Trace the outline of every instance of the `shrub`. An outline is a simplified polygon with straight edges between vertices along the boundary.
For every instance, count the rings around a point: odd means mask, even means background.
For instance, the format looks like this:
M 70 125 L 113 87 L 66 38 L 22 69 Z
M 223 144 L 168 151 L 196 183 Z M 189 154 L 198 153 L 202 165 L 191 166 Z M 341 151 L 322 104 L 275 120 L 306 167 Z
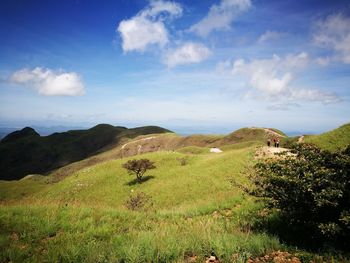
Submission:
M 179 165 L 184 166 L 188 164 L 188 161 L 186 157 L 181 157 L 183 158 L 177 158 L 177 161 L 181 164 Z
M 135 211 L 135 210 L 139 210 L 146 207 L 146 206 L 149 202 L 151 199 L 151 197 L 146 194 L 142 192 L 138 192 L 140 193 L 133 194 L 131 193 L 128 200 L 125 202 L 125 206 L 129 209 Z
M 131 174 L 135 174 L 136 178 L 136 179 L 140 184 L 142 181 L 142 177 L 147 170 L 156 168 L 156 165 L 155 167 L 154 162 L 152 162 L 148 159 L 138 159 L 140 160 L 132 159 L 134 160 L 130 160 L 122 165 L 123 168 L 127 169 L 128 173 Z
M 329 243 L 346 245 L 345 241 L 350 239 L 350 146 L 345 151 L 332 153 L 307 144 L 300 144 L 294 146 L 293 152 L 295 156 L 285 155 L 281 159 L 263 161 L 255 165 L 255 171 L 254 180 L 255 188 L 252 192 L 256 195 L 265 198 L 269 206 L 277 209 L 285 222 L 295 226 L 298 225 L 308 230 L 311 234 L 311 238 L 326 241 Z

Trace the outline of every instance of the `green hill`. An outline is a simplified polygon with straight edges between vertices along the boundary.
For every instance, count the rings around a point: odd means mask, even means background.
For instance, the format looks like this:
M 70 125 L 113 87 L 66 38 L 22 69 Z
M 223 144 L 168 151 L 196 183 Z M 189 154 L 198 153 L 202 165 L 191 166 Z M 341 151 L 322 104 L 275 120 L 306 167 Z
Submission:
M 254 233 L 246 226 L 253 211 L 259 207 L 251 197 L 244 195 L 241 189 L 235 186 L 234 182 L 247 184 L 248 180 L 244 174 L 245 166 L 253 156 L 254 148 L 250 146 L 224 152 L 219 154 L 203 153 L 198 155 L 163 151 L 144 154 L 137 158 L 147 158 L 154 162 L 157 168 L 146 173 L 149 180 L 141 184 L 130 184 L 134 179 L 120 166 L 129 159 L 110 160 L 77 171 L 57 183 L 50 183 L 50 176 L 30 176 L 18 181 L 0 181 L 0 251 L 0 261 L 25 262 L 186 262 L 192 259 L 202 263 L 213 251 L 224 262 L 229 262 L 234 254 L 244 261 L 250 256 L 255 256 L 283 248 L 276 238 L 263 233 Z M 137 211 L 130 211 L 125 205 L 130 196 L 142 192 L 150 198 L 145 208 Z M 181 165 L 179 158 L 186 158 L 186 165 Z
M 312 135 L 304 136 L 304 142 L 315 144 L 317 146 L 321 148 L 333 151 L 340 149 L 344 149 L 346 146 L 350 144 L 350 123 L 348 123 L 338 128 L 328 132 L 318 135 Z
M 49 136 L 40 136 L 34 129 L 27 127 L 19 131 L 16 131 L 6 136 L 0 143 L 0 179 L 7 180 L 19 179 L 28 174 L 38 173 L 44 174 L 52 170 L 83 159 L 110 148 L 116 145 L 124 138 L 133 138 L 140 135 L 158 133 L 171 132 L 168 130 L 154 126 L 141 127 L 132 129 L 128 129 L 124 127 L 116 127 L 106 124 L 101 124 L 87 130 L 76 130 L 60 133 L 55 133 Z
M 282 132 L 278 130 L 269 128 L 244 128 L 237 130 L 228 135 L 223 139 L 224 143 L 238 143 L 252 141 L 259 141 L 264 143 L 268 140 L 266 139 L 281 138 L 287 136 Z
M 95 130 L 118 130 L 113 142 L 98 149 L 94 155 L 62 167 L 43 176 L 38 174 L 29 175 L 17 181 L 0 181 L 0 262 L 205 262 L 212 253 L 222 262 L 266 262 L 252 260 L 257 257 L 266 257 L 272 262 L 267 255 L 279 255 L 278 262 L 290 262 L 284 256 L 286 251 L 308 262 L 320 259 L 318 255 L 283 243 L 275 236 L 255 228 L 257 222 L 271 216 L 254 197 L 247 195 L 241 186 L 250 187 L 249 170 L 255 162 L 255 151 L 266 139 L 281 133 L 266 128 L 243 128 L 226 136 L 206 135 L 197 135 L 182 137 L 159 128 L 162 134 L 154 134 L 155 127 L 128 129 L 120 127 L 100 126 L 91 132 L 100 133 Z M 132 158 L 147 158 L 155 163 L 156 168 L 147 172 L 143 183 L 137 184 L 121 165 Z M 128 201 L 139 194 L 144 206 L 134 211 L 127 207 Z M 209 149 L 214 146 L 222 148 L 222 153 L 210 153 Z M 31 137 L 42 138 L 30 132 L 25 136 L 21 136 L 20 140 Z M 331 252 L 331 261 L 337 261 Z
M 187 146 L 208 147 L 219 147 L 244 142 L 253 141 L 265 143 L 267 138 L 275 136 L 283 136 L 278 134 L 271 129 L 259 128 L 244 128 L 236 131 L 226 136 L 222 135 L 193 135 L 185 137 L 167 134 L 171 131 L 155 126 L 149 126 L 130 129 L 123 127 L 116 127 L 106 124 L 101 124 L 87 130 L 76 130 L 60 133 L 55 133 L 49 136 L 42 137 L 31 128 L 24 128 L 23 130 L 12 133 L 5 137 L 0 143 L 0 179 L 7 180 L 13 180 L 22 178 L 28 174 L 45 174 L 50 171 L 63 167 L 56 173 L 63 177 L 79 168 L 93 165 L 99 162 L 115 158 L 120 158 L 148 152 L 164 150 L 176 150 Z M 159 134 L 156 136 L 147 136 L 153 138 L 150 140 L 142 140 L 142 135 L 149 135 L 152 134 Z M 98 154 L 110 149 L 114 149 L 113 154 L 101 155 Z M 132 139 L 141 136 L 135 143 L 127 139 Z M 83 160 L 78 166 L 74 163 Z M 121 148 L 124 143 L 126 143 L 125 147 Z

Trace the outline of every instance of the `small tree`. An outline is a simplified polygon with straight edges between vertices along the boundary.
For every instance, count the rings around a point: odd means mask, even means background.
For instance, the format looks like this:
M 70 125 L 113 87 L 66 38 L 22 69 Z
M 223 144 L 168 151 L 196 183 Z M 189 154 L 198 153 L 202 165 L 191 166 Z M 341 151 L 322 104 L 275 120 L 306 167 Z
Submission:
M 130 174 L 134 174 L 136 175 L 136 179 L 139 183 L 142 181 L 142 177 L 147 170 L 156 168 L 156 167 L 153 162 L 148 159 L 138 159 L 140 160 L 132 159 L 134 160 L 130 160 L 122 165 L 123 168 L 127 169 L 128 173 Z

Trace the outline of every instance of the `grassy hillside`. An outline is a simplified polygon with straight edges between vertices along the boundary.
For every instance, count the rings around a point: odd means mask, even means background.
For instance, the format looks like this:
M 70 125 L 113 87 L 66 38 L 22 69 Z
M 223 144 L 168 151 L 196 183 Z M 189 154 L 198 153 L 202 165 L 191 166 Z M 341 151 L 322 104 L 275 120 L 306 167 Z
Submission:
M 245 142 L 252 141 L 257 141 L 265 143 L 267 139 L 280 138 L 286 136 L 281 131 L 273 129 L 267 128 L 244 128 L 237 130 L 226 136 L 223 140 L 223 145 L 228 144 Z
M 304 138 L 304 142 L 310 143 L 314 144 L 319 147 L 325 149 L 332 151 L 334 151 L 338 149 L 343 149 L 348 145 L 350 144 L 350 123 L 348 123 L 338 128 L 328 132 L 318 135 L 305 136 Z
M 168 130 L 159 127 L 151 126 L 129 129 L 122 127 L 116 127 L 105 124 L 101 124 L 87 130 L 76 130 L 60 133 L 55 133 L 49 136 L 42 137 L 32 129 L 27 127 L 19 131 L 14 132 L 6 136 L 0 143 L 0 179 L 12 180 L 22 178 L 28 174 L 35 173 L 46 173 L 49 171 L 86 158 L 99 152 L 110 148 L 114 146 L 124 138 L 133 138 L 140 135 L 169 132 Z
M 255 226 L 256 222 L 267 216 L 266 212 L 254 198 L 244 193 L 239 185 L 250 186 L 247 170 L 255 161 L 254 157 L 255 149 L 271 134 L 264 129 L 252 130 L 247 130 L 249 139 L 245 138 L 241 130 L 229 138 L 225 136 L 201 136 L 181 137 L 170 133 L 142 136 L 129 140 L 121 133 L 122 138 L 117 146 L 103 151 L 96 155 L 60 168 L 46 176 L 38 175 L 30 175 L 18 181 L 0 181 L 0 262 L 204 262 L 213 253 L 223 262 L 247 262 L 248 258 L 260 257 L 278 250 L 288 251 L 307 261 L 320 259 L 317 255 L 282 244 L 275 236 L 258 230 Z M 146 173 L 144 183 L 137 184 L 121 165 L 131 158 L 147 158 L 154 162 L 157 168 Z M 133 197 L 140 193 L 144 194 L 145 206 L 135 211 L 130 210 L 126 204 Z M 232 143 L 220 146 L 222 153 L 209 153 L 209 147 L 225 139 Z M 186 145 L 206 142 L 205 147 Z M 134 129 L 133 137 L 140 131 Z M 139 156 L 130 157 L 138 151 Z
M 0 179 L 11 180 L 22 178 L 28 174 L 45 174 L 50 171 L 63 167 L 63 169 L 59 169 L 56 174 L 60 177 L 64 177 L 79 168 L 93 165 L 102 161 L 136 155 L 137 154 L 162 150 L 174 150 L 186 147 L 221 147 L 243 142 L 256 141 L 265 143 L 266 139 L 271 137 L 282 136 L 278 134 L 271 129 L 257 128 L 245 128 L 234 132 L 226 136 L 220 135 L 193 135 L 185 137 L 170 135 L 169 131 L 160 127 L 150 126 L 128 129 L 124 127 L 115 127 L 105 124 L 100 124 L 88 130 L 77 130 L 60 133 L 56 133 L 46 137 L 42 137 L 31 128 L 27 128 L 10 134 L 3 139 L 0 143 Z M 99 154 L 114 148 L 113 155 L 109 153 L 106 155 Z M 129 140 L 137 137 L 138 139 L 134 141 Z M 82 160 L 81 164 L 75 164 Z M 166 134 L 162 137 L 160 133 Z M 154 136 L 151 134 L 158 134 Z
M 252 157 L 254 148 L 244 147 L 218 154 L 185 154 L 177 152 L 163 152 L 149 153 L 141 156 L 155 162 L 157 168 L 148 173 L 149 179 L 141 184 L 132 184 L 133 178 L 120 166 L 128 159 L 111 160 L 79 171 L 57 183 L 47 183 L 49 177 L 31 176 L 18 181 L 8 182 L 0 181 L 0 244 L 1 252 L 0 261 L 25 262 L 61 261 L 68 262 L 100 262 L 104 261 L 129 262 L 183 262 L 192 257 L 200 262 L 213 252 L 224 262 L 229 262 L 234 255 L 243 262 L 248 256 L 259 255 L 283 247 L 274 237 L 261 233 L 252 233 L 247 226 L 249 216 L 258 206 L 252 199 L 244 194 L 233 182 L 248 183 L 243 173 L 246 165 Z M 151 198 L 145 209 L 138 211 L 129 211 L 124 204 L 132 194 L 143 192 Z M 178 158 L 187 158 L 187 165 L 181 165 Z

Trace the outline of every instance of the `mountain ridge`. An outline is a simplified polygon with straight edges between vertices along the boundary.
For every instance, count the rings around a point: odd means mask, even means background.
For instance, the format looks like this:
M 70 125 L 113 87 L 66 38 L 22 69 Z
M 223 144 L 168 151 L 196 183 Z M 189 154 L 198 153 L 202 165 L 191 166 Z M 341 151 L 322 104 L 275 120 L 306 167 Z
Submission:
M 123 137 L 132 138 L 145 134 L 158 133 L 167 133 L 172 131 L 156 126 L 147 126 L 129 129 L 121 126 L 114 126 L 107 124 L 100 124 L 86 130 L 75 130 L 59 133 L 54 133 L 48 136 L 40 136 L 34 129 L 27 127 L 21 130 L 9 134 L 4 139 L 0 141 L 0 179 L 11 180 L 19 179 L 28 174 L 35 173 L 43 174 L 76 161 L 84 159 L 97 153 L 105 148 L 109 148 L 118 143 Z

